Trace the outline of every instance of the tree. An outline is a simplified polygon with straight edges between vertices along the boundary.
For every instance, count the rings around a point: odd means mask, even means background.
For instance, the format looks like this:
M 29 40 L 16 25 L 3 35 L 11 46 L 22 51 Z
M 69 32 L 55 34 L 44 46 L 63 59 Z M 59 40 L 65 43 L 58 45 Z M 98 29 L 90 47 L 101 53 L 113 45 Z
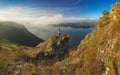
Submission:
M 97 28 L 102 28 L 110 23 L 111 19 L 110 15 L 109 17 L 109 12 L 107 10 L 103 10 L 102 13 L 103 15 L 96 24 L 97 26 Z
M 104 15 L 108 14 L 110 13 L 106 10 L 103 10 L 102 13 Z

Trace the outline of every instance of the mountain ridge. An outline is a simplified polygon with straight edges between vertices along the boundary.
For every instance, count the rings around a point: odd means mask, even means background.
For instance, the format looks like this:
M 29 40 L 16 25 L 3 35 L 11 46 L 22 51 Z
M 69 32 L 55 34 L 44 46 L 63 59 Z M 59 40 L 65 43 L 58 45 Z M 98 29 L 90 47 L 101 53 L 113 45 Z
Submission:
M 8 21 L 0 21 L 0 38 L 2 38 L 13 42 L 17 43 L 21 45 L 31 46 L 35 46 L 39 43 L 44 41 L 43 40 L 37 37 L 33 34 L 27 30 L 25 26 L 14 22 Z

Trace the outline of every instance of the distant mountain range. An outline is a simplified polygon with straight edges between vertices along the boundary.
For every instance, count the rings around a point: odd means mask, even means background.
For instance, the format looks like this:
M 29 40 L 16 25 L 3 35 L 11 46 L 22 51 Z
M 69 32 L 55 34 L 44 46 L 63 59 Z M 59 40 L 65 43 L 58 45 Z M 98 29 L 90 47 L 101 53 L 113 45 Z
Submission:
M 55 25 L 51 25 L 54 26 L 61 27 L 65 27 L 78 28 L 90 28 L 95 27 L 96 22 L 81 22 L 79 23 L 64 23 Z
M 11 41 L 15 43 L 17 43 L 21 45 L 28 46 L 35 46 L 41 42 L 43 41 L 43 40 L 37 37 L 33 34 L 27 30 L 27 28 L 23 25 L 13 22 L 7 21 L 0 21 L 0 38 L 5 39 Z

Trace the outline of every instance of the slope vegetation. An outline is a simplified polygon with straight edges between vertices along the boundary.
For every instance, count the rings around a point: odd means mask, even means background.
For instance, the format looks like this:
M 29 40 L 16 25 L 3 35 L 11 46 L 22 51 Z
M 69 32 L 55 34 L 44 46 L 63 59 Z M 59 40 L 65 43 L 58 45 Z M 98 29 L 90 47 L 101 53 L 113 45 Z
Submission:
M 30 46 L 35 46 L 41 42 L 43 41 L 43 40 L 37 37 L 31 33 L 26 29 L 24 25 L 21 25 L 17 23 L 8 21 L 0 21 L 0 38 L 2 38 L 13 42 L 17 43 L 21 45 Z
M 64 34 L 64 35 L 59 36 L 59 37 L 55 35 L 54 35 L 44 42 L 39 44 L 37 47 L 29 47 L 23 46 L 13 43 L 12 42 L 1 39 L 0 40 L 0 75 L 25 75 L 23 74 L 28 75 L 40 75 L 41 73 L 42 67 L 49 66 L 50 66 L 57 62 L 61 61 L 65 58 L 68 57 L 68 47 L 69 49 L 68 43 L 69 39 L 69 35 Z

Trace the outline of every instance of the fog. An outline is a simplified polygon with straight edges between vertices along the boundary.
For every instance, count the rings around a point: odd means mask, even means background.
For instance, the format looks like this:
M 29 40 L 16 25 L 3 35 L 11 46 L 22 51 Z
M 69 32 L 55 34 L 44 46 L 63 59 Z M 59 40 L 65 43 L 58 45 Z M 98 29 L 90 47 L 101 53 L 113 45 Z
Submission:
M 49 10 L 51 9 L 45 9 L 26 7 L 7 7 L 5 8 L 0 8 L 0 20 L 6 20 L 4 21 L 8 20 L 6 21 L 12 21 L 26 25 L 28 26 L 26 27 L 43 27 L 49 25 L 64 23 L 73 22 L 77 22 L 90 21 L 94 21 L 97 19 L 95 18 L 83 18 L 71 16 L 66 16 L 62 13 L 59 11 L 54 10 L 56 9 Z

